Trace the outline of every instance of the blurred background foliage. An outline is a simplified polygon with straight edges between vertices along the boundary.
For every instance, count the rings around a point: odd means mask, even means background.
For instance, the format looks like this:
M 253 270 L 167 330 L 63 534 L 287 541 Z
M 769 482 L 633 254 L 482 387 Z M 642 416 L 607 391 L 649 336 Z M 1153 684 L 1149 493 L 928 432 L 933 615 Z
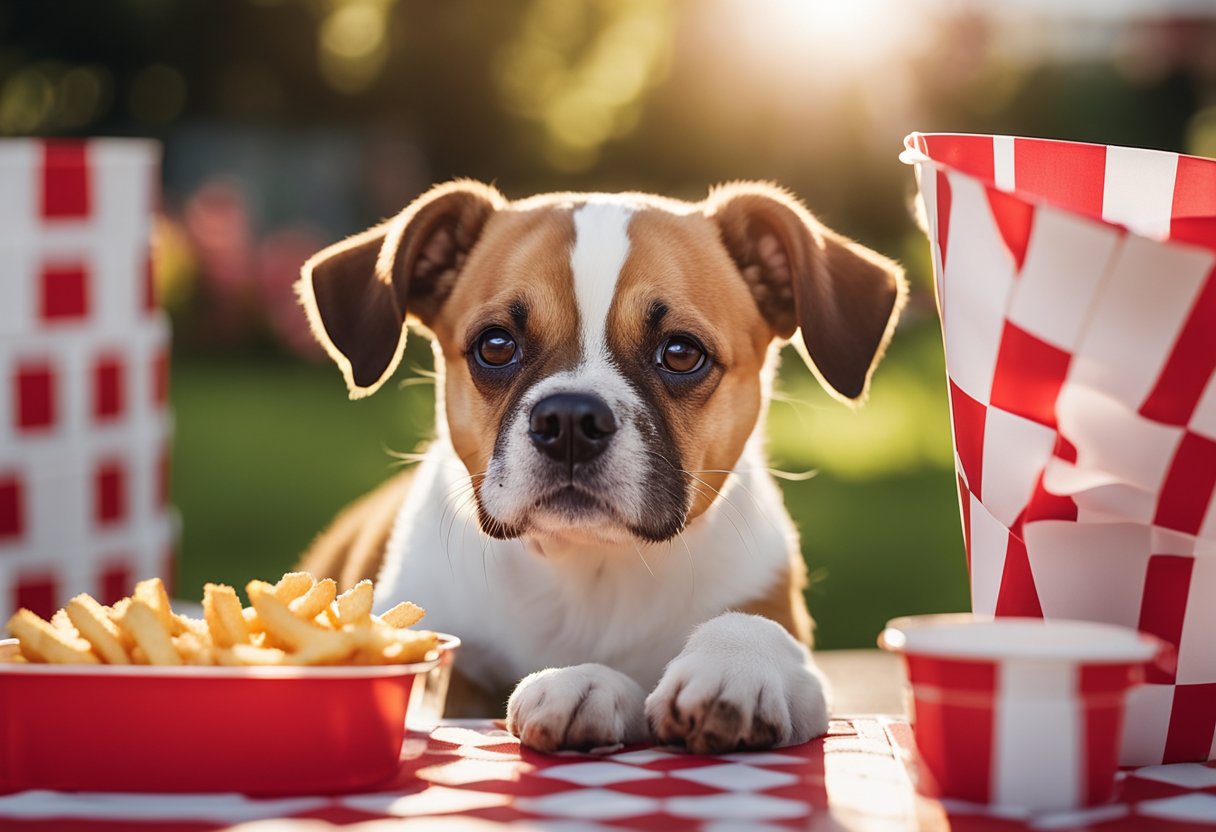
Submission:
M 648 190 L 697 200 L 711 183 L 740 178 L 774 179 L 795 191 L 829 224 L 906 263 L 914 296 L 865 408 L 853 413 L 827 399 L 793 355 L 786 360 L 768 424 L 774 466 L 819 475 L 783 485 L 814 576 L 810 597 L 823 647 L 867 646 L 885 619 L 896 614 L 964 609 L 968 603 L 940 348 L 926 244 L 909 217 L 912 176 L 895 158 L 911 130 L 995 132 L 1146 146 L 1216 156 L 1216 4 L 1209 0 L 560 0 L 27 0 L 0 3 L 0 135 L 147 135 L 163 140 L 165 188 L 158 238 L 158 279 L 176 326 L 173 396 L 177 422 L 173 490 L 183 518 L 178 594 L 195 598 L 204 579 L 237 582 L 285 570 L 337 509 L 391 472 L 391 451 L 414 451 L 432 431 L 431 353 L 421 338 L 411 340 L 400 385 L 353 405 L 309 337 L 290 288 L 302 261 L 320 246 L 394 213 L 431 184 L 459 175 L 489 180 L 513 198 L 544 190 Z

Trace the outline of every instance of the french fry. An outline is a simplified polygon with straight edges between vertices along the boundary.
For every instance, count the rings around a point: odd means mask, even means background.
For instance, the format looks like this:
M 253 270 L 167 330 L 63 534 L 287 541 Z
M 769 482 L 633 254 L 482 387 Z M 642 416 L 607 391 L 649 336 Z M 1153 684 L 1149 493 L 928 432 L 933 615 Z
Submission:
M 306 620 L 312 619 L 321 613 L 333 603 L 337 595 L 337 586 L 334 580 L 329 577 L 317 582 L 303 595 L 291 601 L 289 607 L 292 613 Z
M 193 633 L 195 635 L 205 639 L 210 639 L 210 633 L 209 628 L 205 621 L 173 612 L 172 616 L 177 625 L 181 628 L 181 634 Z
M 122 625 L 132 636 L 137 646 L 142 650 L 150 664 L 176 666 L 182 665 L 183 661 L 174 647 L 170 630 L 160 615 L 144 601 L 137 599 L 130 604 L 122 620 Z
M 178 636 L 174 636 L 171 640 L 174 648 L 185 664 L 206 666 L 215 664 L 215 656 L 211 644 L 209 635 L 200 635 L 192 631 L 187 631 Z
M 81 594 L 70 600 L 63 611 L 81 637 L 89 643 L 97 655 L 107 664 L 126 665 L 131 663 L 122 636 L 122 631 L 109 617 L 104 607 L 88 594 Z
M 251 606 L 243 609 L 242 612 L 247 624 L 250 634 L 265 633 L 265 628 L 258 616 L 256 610 Z
M 343 626 L 363 624 L 369 619 L 373 604 L 373 587 L 371 581 L 364 579 L 336 598 L 339 625 Z
M 359 659 L 365 664 L 388 664 L 411 663 L 425 660 L 427 654 L 438 646 L 437 636 L 433 632 L 406 630 L 382 624 L 367 629 L 362 639 L 359 652 Z
M 348 632 L 327 630 L 294 615 L 286 604 L 275 594 L 275 587 L 260 581 L 254 581 L 247 585 L 247 592 L 259 616 L 265 624 L 268 637 L 273 637 L 290 646 L 294 652 L 301 654 L 300 663 L 317 664 L 338 662 L 350 655 L 357 645 L 357 640 Z
M 50 620 L 51 625 L 59 630 L 73 635 L 77 634 L 77 630 L 69 618 L 65 609 L 60 609 L 55 612 Z
M 110 621 L 116 625 L 119 631 L 121 641 L 128 654 L 135 658 L 132 652 L 136 646 L 131 634 L 122 627 L 121 621 L 131 602 L 131 598 L 125 597 L 116 602 L 112 605 L 104 608 Z
M 412 626 L 422 619 L 425 615 L 425 609 L 405 600 L 391 608 L 381 615 L 380 619 L 392 627 L 402 629 Z
M 216 656 L 219 664 L 229 666 L 269 666 L 284 665 L 288 663 L 288 653 L 275 648 L 267 648 L 250 645 L 239 644 L 229 648 L 220 648 L 216 650 Z
M 312 575 L 306 572 L 293 572 L 284 574 L 273 588 L 275 596 L 284 603 L 288 603 L 305 594 L 313 586 L 314 582 Z
M 256 580 L 246 586 L 252 605 L 244 609 L 232 586 L 207 584 L 204 591 L 202 621 L 173 612 L 163 583 L 155 578 L 138 583 L 132 595 L 106 607 L 85 593 L 74 598 L 48 622 L 27 610 L 19 610 L 7 624 L 19 643 L 0 659 L 7 662 L 97 664 L 258 666 L 413 663 L 424 660 L 438 644 L 436 633 L 406 629 L 425 615 L 423 608 L 405 601 L 380 616 L 371 614 L 374 594 L 371 581 L 362 581 L 339 596 L 336 583 L 328 577 L 316 582 L 308 573 L 288 573 L 274 584 Z
M 218 647 L 231 647 L 237 644 L 247 644 L 250 640 L 249 627 L 234 589 L 228 585 L 207 583 L 204 587 L 204 617 L 212 642 Z
M 182 626 L 174 620 L 168 596 L 163 583 L 159 578 L 152 578 L 137 583 L 132 596 L 132 601 L 142 601 L 154 612 L 165 630 L 171 635 L 178 635 L 182 630 Z
M 336 607 L 332 602 L 325 610 L 313 618 L 313 622 L 319 626 L 326 629 L 338 629 Z
M 100 660 L 92 653 L 89 643 L 83 639 L 60 630 L 30 611 L 22 608 L 7 623 L 8 631 L 19 640 L 23 656 L 29 661 L 62 664 L 99 664 Z
M 332 629 L 340 629 L 341 625 L 338 606 L 336 601 L 328 606 L 318 617 L 318 623 L 322 626 Z

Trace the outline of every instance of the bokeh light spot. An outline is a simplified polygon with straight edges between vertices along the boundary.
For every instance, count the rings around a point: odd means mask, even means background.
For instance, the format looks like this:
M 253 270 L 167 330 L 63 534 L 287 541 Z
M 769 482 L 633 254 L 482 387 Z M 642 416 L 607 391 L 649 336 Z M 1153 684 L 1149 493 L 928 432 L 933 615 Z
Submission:
M 351 93 L 365 89 L 373 83 L 379 74 L 387 57 L 386 26 L 387 7 L 382 0 L 347 0 L 334 4 L 332 10 L 322 21 L 319 32 L 319 63 L 322 76 L 329 85 L 340 92 Z
M 53 108 L 55 97 L 54 87 L 48 75 L 38 68 L 32 67 L 20 70 L 11 77 L 0 90 L 0 133 L 11 135 L 33 132 L 43 125 Z

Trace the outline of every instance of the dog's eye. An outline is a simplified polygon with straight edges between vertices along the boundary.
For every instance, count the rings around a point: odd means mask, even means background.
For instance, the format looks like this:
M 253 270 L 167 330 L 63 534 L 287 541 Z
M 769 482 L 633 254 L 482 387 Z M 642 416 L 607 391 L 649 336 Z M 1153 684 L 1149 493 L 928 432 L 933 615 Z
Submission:
M 704 365 L 706 359 L 704 350 L 698 342 L 688 336 L 678 335 L 669 338 L 660 345 L 656 357 L 656 361 L 664 370 L 681 375 L 693 373 Z
M 476 348 L 476 355 L 478 362 L 484 366 L 493 368 L 504 367 L 517 360 L 518 350 L 514 337 L 504 329 L 495 327 L 486 330 L 479 336 Z

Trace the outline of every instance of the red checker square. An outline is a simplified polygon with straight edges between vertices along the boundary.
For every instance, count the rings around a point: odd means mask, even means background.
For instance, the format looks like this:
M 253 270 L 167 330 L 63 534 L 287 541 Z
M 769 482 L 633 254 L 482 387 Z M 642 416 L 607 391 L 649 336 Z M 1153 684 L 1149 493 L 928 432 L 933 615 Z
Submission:
M 1020 530 L 1024 523 L 1045 520 L 1062 520 L 1076 522 L 1078 515 L 1078 509 L 1072 497 L 1065 495 L 1058 495 L 1047 491 L 1044 485 L 1044 474 L 1040 473 L 1029 501 L 1025 510 L 1015 525 Z
M 1210 159 L 1180 156 L 1178 161 L 1171 210 L 1171 216 L 1175 225 L 1180 220 L 1210 217 L 1216 214 L 1216 162 Z
M 15 422 L 19 431 L 37 430 L 52 427 L 56 420 L 56 374 L 54 368 L 48 363 L 32 363 L 20 365 L 14 378 L 14 399 L 16 407 Z
M 128 501 L 127 496 L 127 477 L 125 467 L 118 461 L 107 461 L 98 465 L 94 476 L 95 486 L 94 513 L 96 522 L 100 525 L 110 525 L 120 522 L 126 518 Z
M 157 507 L 162 509 L 169 505 L 170 487 L 170 452 L 167 444 L 162 450 L 157 460 L 155 475 Z
M 1042 340 L 1009 322 L 1005 322 L 997 359 L 991 396 L 992 405 L 1048 427 L 1056 428 L 1055 404 L 1069 369 L 1071 358 L 1069 353 Z
M 1064 208 L 1100 217 L 1102 212 L 1105 183 L 1106 146 L 1019 138 L 1014 141 L 1015 182 L 1017 190 L 1030 192 Z
M 6 541 L 18 539 L 22 536 L 24 529 L 24 497 L 22 480 L 13 475 L 0 477 L 0 540 Z
M 1147 418 L 1170 425 L 1183 426 L 1189 422 L 1211 378 L 1216 371 L 1216 329 L 1210 324 L 1216 317 L 1216 269 L 1212 269 L 1208 275 L 1152 391 L 1142 405 L 1140 413 Z
M 675 797 L 696 797 L 723 793 L 722 789 L 679 778 L 656 778 L 658 779 L 639 780 L 614 783 L 606 787 L 610 791 L 646 797 L 670 798 Z
M 1137 628 L 1141 631 L 1155 636 L 1177 647 L 1181 640 L 1194 563 L 1193 557 L 1176 555 L 1153 555 L 1148 559 L 1142 603 Z M 1173 684 L 1177 678 L 1174 670 L 1167 670 L 1154 664 L 1147 669 L 1147 682 L 1161 684 Z
M 89 314 L 89 272 L 83 263 L 52 263 L 43 266 L 40 282 L 40 318 L 45 321 L 64 321 L 81 320 Z
M 968 174 L 984 180 L 993 180 L 995 173 L 994 147 L 992 136 L 965 134 L 941 136 L 926 136 L 921 138 L 927 148 L 928 155 L 950 167 L 955 167 Z
M 103 357 L 95 363 L 93 371 L 93 410 L 95 419 L 102 421 L 114 420 L 123 414 L 125 399 L 125 365 L 120 358 L 112 357 Z
M 152 369 L 152 382 L 153 404 L 158 407 L 167 404 L 169 389 L 169 355 L 167 349 L 158 351 L 153 358 Z
M 134 586 L 132 571 L 128 564 L 115 562 L 105 568 L 100 577 L 100 591 L 99 598 L 103 604 L 111 605 L 130 594 Z
M 1175 688 L 1174 697 L 1163 760 L 1166 764 L 1180 762 L 1197 762 L 1206 761 L 1216 734 L 1216 683 L 1200 684 L 1181 684 Z
M 48 219 L 74 219 L 87 217 L 91 209 L 91 195 L 87 145 L 81 141 L 56 140 L 43 143 L 41 215 Z
M 1160 493 L 1154 523 L 1161 526 L 1190 534 L 1198 534 L 1216 487 L 1216 442 L 1197 434 L 1186 432 L 1180 442 Z
M 1126 803 L 1136 803 L 1151 800 L 1155 800 L 1188 794 L 1191 790 L 1185 787 L 1157 780 L 1137 776 L 1136 770 L 1130 770 L 1127 777 L 1116 784 L 1116 800 Z
M 41 617 L 49 619 L 59 607 L 58 579 L 51 573 L 31 573 L 19 576 L 13 590 L 13 598 L 15 607 L 28 609 Z
M 970 397 L 950 379 L 949 386 L 955 445 L 966 480 L 966 485 L 977 498 L 982 500 L 982 470 L 984 439 L 987 409 L 982 403 Z
M 936 177 L 937 225 L 938 239 L 942 268 L 945 268 L 949 232 L 952 195 L 948 177 L 944 171 L 939 170 Z M 941 303 L 940 294 L 938 303 Z
M 1026 546 L 1023 540 L 1015 534 L 1008 535 L 1005 561 L 995 609 L 996 616 L 1008 616 L 1042 618 L 1042 611 Z
M 1023 267 L 1034 218 L 1034 210 L 1031 204 L 1020 198 L 995 188 L 987 187 L 986 194 L 995 223 L 1018 269 Z

